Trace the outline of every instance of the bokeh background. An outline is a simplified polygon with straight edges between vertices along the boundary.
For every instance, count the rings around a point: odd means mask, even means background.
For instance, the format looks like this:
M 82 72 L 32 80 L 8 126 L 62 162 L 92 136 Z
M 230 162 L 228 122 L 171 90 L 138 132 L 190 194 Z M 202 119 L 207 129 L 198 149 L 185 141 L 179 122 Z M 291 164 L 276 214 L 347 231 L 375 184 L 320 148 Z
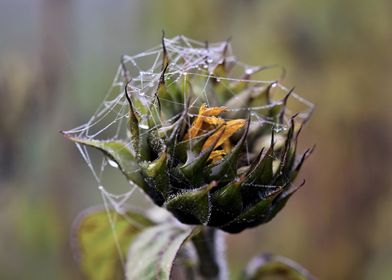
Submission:
M 229 237 L 227 252 L 233 275 L 239 272 L 252 255 L 265 251 L 277 253 L 296 260 L 321 279 L 392 279 L 392 51 L 392 2 L 388 0 L 362 1 L 347 0 L 299 1 L 235 0 L 162 1 L 142 0 L 126 1 L 82 0 L 1 0 L 0 8 L 0 279 L 82 279 L 69 245 L 71 222 L 82 209 L 102 202 L 93 177 L 73 145 L 62 138 L 58 131 L 76 126 L 86 121 L 100 103 L 110 85 L 122 54 L 134 54 L 159 44 L 163 28 L 169 38 L 180 33 L 198 40 L 221 41 L 231 36 L 235 54 L 243 61 L 252 64 L 283 64 L 288 73 L 284 84 L 296 87 L 296 91 L 316 104 L 317 109 L 301 137 L 301 147 L 317 144 L 316 151 L 305 165 L 301 176 L 307 179 L 307 185 L 294 196 L 275 220 L 260 228 Z

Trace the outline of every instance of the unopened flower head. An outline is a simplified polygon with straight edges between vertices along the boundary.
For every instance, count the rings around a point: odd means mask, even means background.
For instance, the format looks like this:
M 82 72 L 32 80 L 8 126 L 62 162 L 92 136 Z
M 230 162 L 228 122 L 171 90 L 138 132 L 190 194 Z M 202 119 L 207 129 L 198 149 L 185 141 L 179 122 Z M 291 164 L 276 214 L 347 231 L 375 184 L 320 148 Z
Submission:
M 183 223 L 193 225 L 203 224 L 233 233 L 268 222 L 281 210 L 289 198 L 302 184 L 294 182 L 304 161 L 312 150 L 298 154 L 297 141 L 303 124 L 308 118 L 307 114 L 298 115 L 288 109 L 288 103 L 294 94 L 292 90 L 286 90 L 276 81 L 265 82 L 254 80 L 253 76 L 263 71 L 267 67 L 243 67 L 238 79 L 233 78 L 241 65 L 232 54 L 228 42 L 215 46 L 203 46 L 197 47 L 181 46 L 182 56 L 178 46 L 164 38 L 161 49 L 159 76 L 152 80 L 155 84 L 151 95 L 139 90 L 140 80 L 134 79 L 123 66 L 124 86 L 123 98 L 128 102 L 128 139 L 105 141 L 74 136 L 67 133 L 68 138 L 78 143 L 97 148 L 118 165 L 127 179 L 140 187 L 157 205 L 165 208 Z

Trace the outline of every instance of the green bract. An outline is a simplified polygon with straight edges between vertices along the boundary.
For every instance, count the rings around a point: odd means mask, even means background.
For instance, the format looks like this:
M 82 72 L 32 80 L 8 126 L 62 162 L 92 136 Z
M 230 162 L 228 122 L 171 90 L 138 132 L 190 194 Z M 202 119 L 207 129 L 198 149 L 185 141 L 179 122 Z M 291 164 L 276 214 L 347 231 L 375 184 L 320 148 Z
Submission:
M 202 224 L 233 233 L 268 222 L 281 210 L 289 198 L 302 184 L 297 185 L 293 183 L 305 159 L 311 152 L 311 148 L 299 156 L 297 150 L 297 139 L 304 121 L 308 118 L 307 114 L 294 115 L 287 110 L 288 103 L 294 93 L 285 89 L 276 82 L 253 81 L 251 77 L 266 67 L 243 67 L 240 78 L 233 78 L 240 65 L 230 53 L 230 45 L 226 43 L 217 46 L 183 47 L 180 52 L 172 40 L 165 39 L 162 44 L 158 75 L 152 76 L 149 88 L 140 87 L 140 75 L 132 75 L 123 63 L 123 97 L 129 107 L 128 120 L 128 137 L 124 139 L 101 140 L 69 134 L 65 135 L 72 141 L 101 150 L 110 160 L 114 161 L 127 179 L 137 185 L 159 206 L 166 208 L 182 223 L 194 225 Z

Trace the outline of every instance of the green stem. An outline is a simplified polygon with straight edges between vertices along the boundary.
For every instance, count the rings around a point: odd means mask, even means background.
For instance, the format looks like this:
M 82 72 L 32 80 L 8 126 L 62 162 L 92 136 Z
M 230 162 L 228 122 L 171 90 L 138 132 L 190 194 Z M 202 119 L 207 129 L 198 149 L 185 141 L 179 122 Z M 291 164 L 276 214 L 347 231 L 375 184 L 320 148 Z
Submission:
M 201 277 L 206 280 L 221 279 L 223 272 L 224 267 L 222 266 L 223 258 L 219 253 L 217 246 L 217 234 L 219 234 L 216 229 L 212 228 L 204 227 L 200 227 L 200 231 L 195 235 L 193 236 L 192 241 L 195 247 L 198 258 L 198 270 Z

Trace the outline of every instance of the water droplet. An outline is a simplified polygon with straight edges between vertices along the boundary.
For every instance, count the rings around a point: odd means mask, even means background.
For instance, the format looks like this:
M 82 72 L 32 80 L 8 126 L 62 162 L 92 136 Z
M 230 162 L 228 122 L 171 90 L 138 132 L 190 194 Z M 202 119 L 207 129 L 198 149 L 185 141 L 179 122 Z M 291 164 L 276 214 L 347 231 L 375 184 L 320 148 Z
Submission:
M 253 70 L 250 68 L 249 68 L 245 70 L 245 74 L 249 75 L 253 74 Z
M 274 132 L 278 133 L 283 130 L 282 129 L 281 127 L 280 127 L 274 127 Z
M 287 129 L 285 126 L 279 125 L 281 126 L 276 126 L 274 127 L 274 131 L 277 133 L 284 131 L 288 130 Z
M 110 159 L 107 159 L 108 162 L 110 166 L 114 167 L 115 168 L 119 168 L 119 165 L 114 161 Z
M 139 128 L 146 129 L 150 128 L 149 127 L 148 125 L 143 123 L 139 123 Z
M 220 82 L 221 81 L 220 78 L 217 77 L 216 80 L 216 82 Z
M 116 207 L 116 211 L 121 215 L 125 215 L 126 213 L 126 209 L 125 211 L 124 207 L 120 206 L 117 208 Z
M 207 63 L 209 63 L 209 64 L 213 62 L 213 59 L 209 58 L 207 59 Z

